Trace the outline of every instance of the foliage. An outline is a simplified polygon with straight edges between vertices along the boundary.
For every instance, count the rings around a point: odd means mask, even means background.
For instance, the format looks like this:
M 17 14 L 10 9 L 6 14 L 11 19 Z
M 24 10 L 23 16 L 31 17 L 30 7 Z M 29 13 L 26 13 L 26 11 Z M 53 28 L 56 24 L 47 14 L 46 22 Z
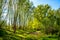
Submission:
M 38 5 L 37 7 L 33 6 L 33 3 L 28 0 L 8 0 L 10 1 L 3 0 L 5 1 L 1 0 L 0 1 L 0 27 L 1 31 L 0 29 L 1 34 L 0 32 L 0 37 L 3 37 L 0 39 L 7 40 L 8 40 L 9 37 L 9 40 L 21 40 L 19 39 L 24 40 L 55 40 L 55 36 L 53 36 L 55 33 L 56 37 L 56 40 L 60 37 L 60 8 L 56 9 L 57 10 L 50 8 L 52 7 L 47 4 L 43 5 Z M 6 11 L 7 14 L 5 18 L 3 17 L 2 17 L 4 13 L 3 14 L 3 10 L 4 10 L 6 9 L 2 8 L 6 6 L 7 3 L 7 10 L 6 8 L 7 12 Z M 5 29 L 5 31 L 3 30 L 1 29 Z M 48 35 L 53 34 L 50 36 Z

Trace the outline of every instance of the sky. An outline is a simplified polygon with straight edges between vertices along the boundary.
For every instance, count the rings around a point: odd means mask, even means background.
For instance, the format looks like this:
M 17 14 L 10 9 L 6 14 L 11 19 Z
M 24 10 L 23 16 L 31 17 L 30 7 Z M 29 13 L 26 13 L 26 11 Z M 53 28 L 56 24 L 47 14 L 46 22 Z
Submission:
M 45 5 L 46 4 L 50 5 L 52 9 L 56 9 L 60 8 L 60 0 L 29 0 L 32 1 L 34 6 L 36 7 L 41 4 Z

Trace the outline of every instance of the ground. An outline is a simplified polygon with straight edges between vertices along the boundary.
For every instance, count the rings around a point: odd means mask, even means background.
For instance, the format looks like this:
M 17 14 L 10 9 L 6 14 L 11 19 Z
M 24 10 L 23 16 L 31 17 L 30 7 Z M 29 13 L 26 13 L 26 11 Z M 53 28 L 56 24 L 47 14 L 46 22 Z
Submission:
M 17 30 L 16 33 L 13 33 L 13 30 L 10 30 L 0 29 L 0 40 L 58 40 L 58 37 L 55 35 L 47 35 L 43 33 L 40 31 L 33 32 L 29 32 L 21 30 Z

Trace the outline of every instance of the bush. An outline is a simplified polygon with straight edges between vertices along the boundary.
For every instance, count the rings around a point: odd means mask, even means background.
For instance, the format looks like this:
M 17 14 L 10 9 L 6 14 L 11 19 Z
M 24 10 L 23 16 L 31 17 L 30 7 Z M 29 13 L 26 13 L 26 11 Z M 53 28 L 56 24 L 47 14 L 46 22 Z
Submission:
M 48 34 L 56 34 L 60 31 L 56 28 L 54 27 L 48 27 L 45 29 L 45 33 Z

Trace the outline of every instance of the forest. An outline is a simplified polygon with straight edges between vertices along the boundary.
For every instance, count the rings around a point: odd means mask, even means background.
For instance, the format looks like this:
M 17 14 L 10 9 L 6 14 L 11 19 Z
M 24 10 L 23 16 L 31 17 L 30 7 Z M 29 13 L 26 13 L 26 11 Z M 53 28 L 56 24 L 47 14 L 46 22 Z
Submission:
M 51 6 L 47 4 L 43 5 L 41 4 L 36 7 L 32 4 L 34 3 L 29 1 L 31 0 L 0 0 L 0 40 L 60 40 L 60 8 L 56 9 L 57 10 L 53 9 L 52 8 Z

